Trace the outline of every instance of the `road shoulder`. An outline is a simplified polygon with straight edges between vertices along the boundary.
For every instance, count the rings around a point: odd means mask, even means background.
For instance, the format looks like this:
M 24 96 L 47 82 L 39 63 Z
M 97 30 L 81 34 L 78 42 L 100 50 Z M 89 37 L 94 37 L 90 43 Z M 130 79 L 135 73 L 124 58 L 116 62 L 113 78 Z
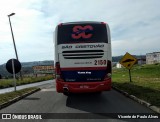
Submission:
M 113 89 L 119 92 L 125 96 L 141 104 L 146 106 L 148 108 L 152 110 L 157 113 L 160 113 L 160 108 L 149 103 L 148 102 L 138 98 L 136 96 L 129 94 L 126 92 L 117 88 L 118 87 L 112 86 Z
M 34 88 L 34 89 L 24 92 L 24 93 L 13 98 L 8 101 L 1 104 L 0 105 L 0 111 L 3 107 L 4 108 L 22 99 L 25 98 L 25 97 L 30 95 L 40 90 L 40 88 Z M 21 91 L 20 89 L 19 91 Z M 6 94 L 7 94 L 7 93 L 6 92 Z

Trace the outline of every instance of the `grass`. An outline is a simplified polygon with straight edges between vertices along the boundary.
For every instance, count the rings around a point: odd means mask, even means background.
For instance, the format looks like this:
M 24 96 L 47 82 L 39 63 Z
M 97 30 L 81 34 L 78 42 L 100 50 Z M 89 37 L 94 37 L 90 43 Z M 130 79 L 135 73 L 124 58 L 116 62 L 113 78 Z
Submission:
M 16 82 L 17 86 L 26 84 L 38 82 L 43 81 L 49 80 L 55 78 L 53 76 L 49 75 L 48 76 L 34 77 L 29 77 L 23 78 L 22 82 L 21 80 L 16 80 Z M 14 86 L 13 81 L 13 79 L 1 79 L 0 82 L 0 86 L 1 90 L 3 88 L 13 87 Z
M 150 65 L 134 66 L 131 70 L 132 81 L 131 83 L 129 77 L 129 73 L 128 69 L 124 68 L 118 69 L 113 69 L 113 73 L 112 78 L 113 82 L 113 86 L 117 86 L 116 87 L 129 93 L 130 94 L 137 96 L 137 97 L 147 101 L 153 105 L 159 106 L 160 108 L 160 64 L 155 64 L 157 65 Z
M 16 91 L 17 92 L 11 92 L 3 94 L 0 94 L 0 99 L 1 97 L 0 101 L 0 105 L 2 105 L 2 104 L 7 102 L 17 97 L 21 96 L 26 93 L 28 93 L 33 90 L 38 89 L 35 87 L 31 87 L 33 88 L 28 88 Z

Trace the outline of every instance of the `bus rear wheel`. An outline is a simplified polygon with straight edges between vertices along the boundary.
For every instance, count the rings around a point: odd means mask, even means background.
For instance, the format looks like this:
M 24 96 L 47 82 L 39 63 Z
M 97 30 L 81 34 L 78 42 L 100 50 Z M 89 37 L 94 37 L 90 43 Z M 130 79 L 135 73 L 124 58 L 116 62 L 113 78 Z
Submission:
M 69 92 L 63 92 L 63 95 L 68 96 L 69 96 Z
M 96 95 L 101 95 L 102 93 L 102 91 L 98 91 L 100 92 L 95 92 Z

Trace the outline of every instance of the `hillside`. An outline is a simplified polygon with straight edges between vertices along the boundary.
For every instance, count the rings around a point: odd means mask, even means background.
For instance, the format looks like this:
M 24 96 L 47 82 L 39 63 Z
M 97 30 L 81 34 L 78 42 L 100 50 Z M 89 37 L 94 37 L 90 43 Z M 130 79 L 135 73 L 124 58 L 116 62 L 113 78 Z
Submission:
M 113 56 L 112 58 L 112 62 L 119 62 L 123 56 Z M 146 58 L 146 55 L 132 55 L 137 58 L 137 59 Z
M 20 63 L 22 64 L 22 73 L 24 74 L 28 74 L 33 72 L 32 67 L 38 65 L 54 65 L 54 61 L 53 60 L 49 60 L 47 61 L 38 61 L 28 62 L 24 62 Z M 12 76 L 11 74 L 7 72 L 6 67 L 5 69 L 6 64 L 2 64 L 4 65 L 0 65 L 0 74 L 3 76 L 1 77 Z M 120 60 L 123 56 L 113 56 L 112 58 L 112 62 L 119 62 Z M 136 59 L 137 58 L 145 57 L 145 55 L 140 55 L 142 56 L 135 55 Z
M 33 73 L 32 67 L 38 65 L 54 65 L 54 61 L 50 60 L 48 61 L 40 61 L 28 62 L 24 62 L 20 63 L 22 64 L 22 71 L 21 69 L 22 73 L 23 74 L 28 74 Z M 0 73 L 2 77 L 8 77 L 6 76 L 10 77 L 13 76 L 9 73 L 8 72 L 6 69 L 6 64 L 2 64 L 4 65 L 0 65 Z

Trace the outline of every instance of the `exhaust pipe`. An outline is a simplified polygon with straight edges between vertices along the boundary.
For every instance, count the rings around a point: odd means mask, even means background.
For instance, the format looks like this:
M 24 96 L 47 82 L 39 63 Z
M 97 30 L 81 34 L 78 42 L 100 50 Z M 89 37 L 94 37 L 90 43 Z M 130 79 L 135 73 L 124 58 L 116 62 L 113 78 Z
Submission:
M 69 93 L 69 91 L 68 87 L 63 87 L 63 92 L 65 93 Z

